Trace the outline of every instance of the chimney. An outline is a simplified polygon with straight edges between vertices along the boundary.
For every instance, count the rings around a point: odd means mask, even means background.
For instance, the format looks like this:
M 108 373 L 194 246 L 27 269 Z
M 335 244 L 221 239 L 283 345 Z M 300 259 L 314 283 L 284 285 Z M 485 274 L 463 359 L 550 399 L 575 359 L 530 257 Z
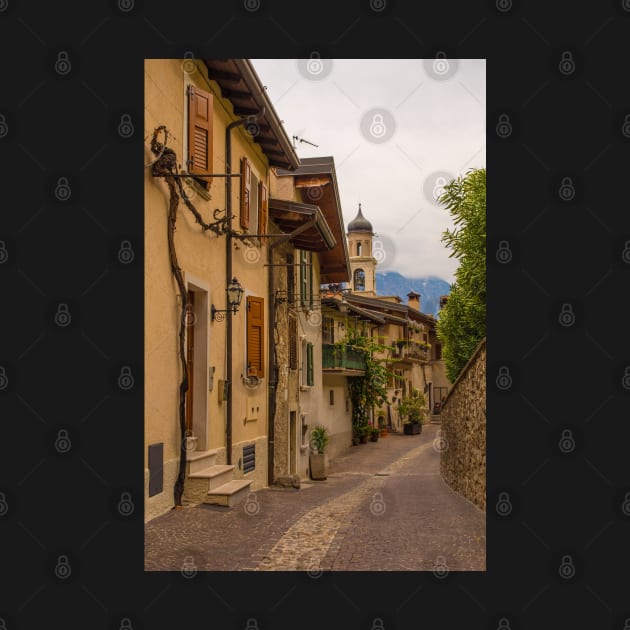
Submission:
M 413 291 L 411 291 L 407 294 L 408 300 L 408 306 L 417 310 L 420 311 L 420 294 Z
M 441 295 L 439 299 L 439 308 L 442 309 L 448 300 L 449 295 Z

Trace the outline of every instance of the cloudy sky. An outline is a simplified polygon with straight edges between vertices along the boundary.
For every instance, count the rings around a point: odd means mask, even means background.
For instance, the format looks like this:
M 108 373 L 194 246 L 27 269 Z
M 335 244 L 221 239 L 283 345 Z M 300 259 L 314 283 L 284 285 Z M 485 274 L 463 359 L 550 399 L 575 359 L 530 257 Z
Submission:
M 397 271 L 409 277 L 433 275 L 452 283 L 457 262 L 440 241 L 443 230 L 453 225 L 449 214 L 433 200 L 442 185 L 451 178 L 463 174 L 470 168 L 485 167 L 485 60 L 320 60 L 315 57 L 308 60 L 251 60 L 290 138 L 295 135 L 319 146 L 296 142 L 296 151 L 300 158 L 333 155 L 335 162 L 345 225 L 355 217 L 360 202 L 364 214 L 372 223 L 376 234 L 375 247 L 380 271 Z

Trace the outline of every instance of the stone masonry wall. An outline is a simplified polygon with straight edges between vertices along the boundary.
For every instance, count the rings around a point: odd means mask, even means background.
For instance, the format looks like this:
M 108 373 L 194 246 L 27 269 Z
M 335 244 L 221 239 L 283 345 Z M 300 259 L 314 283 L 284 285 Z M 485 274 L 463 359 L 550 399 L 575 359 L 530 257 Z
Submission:
M 486 504 L 486 343 L 484 339 L 480 344 L 449 392 L 441 412 L 441 437 L 447 441 L 443 443 L 444 449 L 441 453 L 440 470 L 442 478 L 454 490 L 485 511 Z

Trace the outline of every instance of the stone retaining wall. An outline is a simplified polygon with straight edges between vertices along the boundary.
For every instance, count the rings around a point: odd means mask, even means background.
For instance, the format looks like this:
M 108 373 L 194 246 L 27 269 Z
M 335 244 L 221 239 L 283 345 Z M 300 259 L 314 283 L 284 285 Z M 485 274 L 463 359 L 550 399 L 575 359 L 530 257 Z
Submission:
M 447 441 L 443 443 L 444 449 L 441 453 L 440 470 L 442 478 L 454 490 L 485 511 L 486 504 L 486 341 L 484 338 L 454 384 L 445 401 L 441 413 L 441 436 Z

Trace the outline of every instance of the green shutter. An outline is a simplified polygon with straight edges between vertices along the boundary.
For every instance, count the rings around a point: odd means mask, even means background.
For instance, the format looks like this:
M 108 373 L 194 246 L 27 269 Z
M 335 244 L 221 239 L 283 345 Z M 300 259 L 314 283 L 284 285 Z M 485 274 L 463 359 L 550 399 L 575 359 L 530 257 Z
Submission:
M 313 343 L 307 343 L 307 386 L 314 386 L 313 361 Z
M 309 252 L 308 257 L 308 261 L 310 264 L 308 268 L 309 272 L 308 288 L 309 300 L 309 306 L 312 307 L 313 305 L 313 271 L 312 256 L 312 252 Z

